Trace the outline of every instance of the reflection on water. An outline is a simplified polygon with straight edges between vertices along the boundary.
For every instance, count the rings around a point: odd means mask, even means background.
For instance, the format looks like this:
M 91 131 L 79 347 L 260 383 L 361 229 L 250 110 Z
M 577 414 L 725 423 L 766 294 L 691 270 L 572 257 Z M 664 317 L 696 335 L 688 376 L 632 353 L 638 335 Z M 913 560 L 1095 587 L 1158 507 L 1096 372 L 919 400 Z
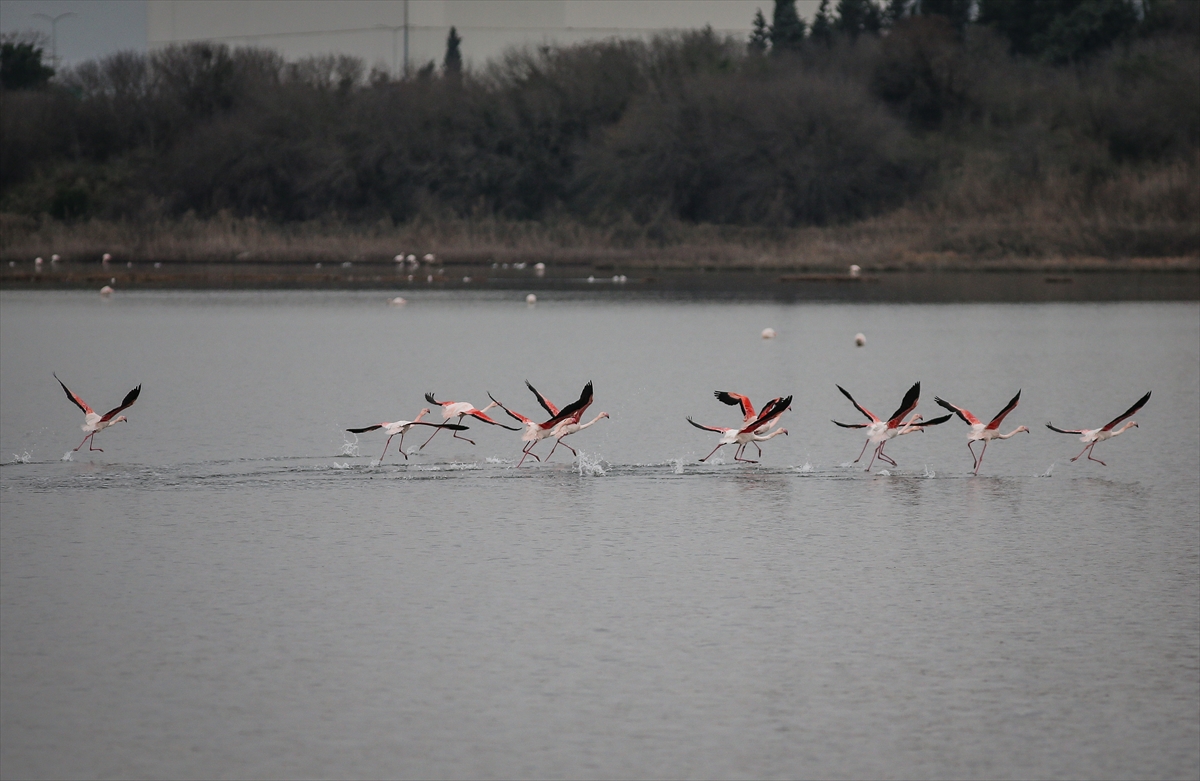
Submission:
M 1200 511 L 1194 467 L 1200 457 L 1200 312 L 1193 304 L 899 306 L 566 301 L 415 297 L 401 310 L 370 293 L 126 294 L 103 306 L 87 294 L 0 294 L 0 595 L 0 763 L 4 776 L 737 777 L 1196 777 L 1200 766 Z M 475 446 L 439 438 L 423 451 L 376 463 L 382 442 L 346 436 L 345 427 L 415 415 L 430 388 L 451 398 L 529 398 L 526 377 L 552 398 L 569 398 L 589 378 L 611 420 L 572 437 L 582 456 L 517 467 L 518 434 L 474 425 Z M 842 465 L 862 443 L 828 421 L 846 411 L 835 382 L 878 400 L 897 398 L 919 378 L 925 391 L 989 408 L 1024 390 L 1011 419 L 1035 431 L 989 452 L 979 477 L 971 477 L 961 424 L 890 443 L 897 467 Z M 718 387 L 760 398 L 796 393 L 787 436 L 765 443 L 760 464 L 697 463 L 711 447 L 683 418 L 738 422 L 740 414 L 712 399 Z M 68 370 L 79 390 L 116 396 L 141 381 L 144 393 L 99 452 L 58 460 L 77 440 L 78 415 L 50 377 Z M 1109 467 L 1070 461 L 1075 441 L 1046 432 L 1041 422 L 1110 417 L 1148 387 L 1155 391 L 1135 430 L 1110 444 Z M 103 361 L 78 334 L 114 335 Z

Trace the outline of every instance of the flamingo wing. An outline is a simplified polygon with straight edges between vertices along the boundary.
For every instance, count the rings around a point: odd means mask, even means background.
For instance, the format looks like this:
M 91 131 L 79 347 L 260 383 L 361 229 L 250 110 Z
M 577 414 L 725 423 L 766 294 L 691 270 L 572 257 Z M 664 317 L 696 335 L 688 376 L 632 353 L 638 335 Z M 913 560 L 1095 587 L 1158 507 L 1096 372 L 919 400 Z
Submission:
M 101 421 L 108 421 L 125 409 L 133 405 L 140 395 L 141 385 L 139 385 L 127 393 L 121 404 L 106 413 L 102 416 Z
M 535 396 L 539 404 L 552 416 L 558 415 L 559 411 L 553 403 L 552 403 L 533 387 L 527 379 L 525 383 L 529 389 Z
M 361 428 L 350 428 L 346 429 L 347 432 L 352 433 L 364 433 L 376 430 L 382 428 L 384 424 L 379 424 Z
M 934 402 L 953 413 L 956 414 L 965 422 L 972 425 L 976 425 L 982 423 L 970 411 L 952 404 L 944 400 L 939 397 L 935 396 Z M 996 425 L 1000 425 L 997 421 Z
M 60 383 L 68 398 L 86 414 L 94 414 L 94 412 L 86 402 L 80 397 L 68 389 L 62 381 L 54 374 L 54 378 Z
M 450 424 L 446 423 L 440 424 L 421 421 L 411 421 L 409 425 L 423 425 L 438 428 L 444 428 L 449 430 L 458 431 L 469 430 L 469 427 L 458 424 Z
M 879 422 L 879 418 L 857 402 L 851 395 L 851 394 L 839 385 L 836 386 L 839 390 L 855 407 L 857 409 L 873 422 Z
M 731 429 L 721 427 L 709 426 L 696 423 L 690 416 L 686 418 L 688 422 L 697 428 L 718 433 L 724 434 L 730 431 Z
M 919 403 L 920 389 L 920 382 L 918 381 L 909 389 L 896 412 L 888 419 L 888 423 L 889 427 L 894 427 L 900 424 L 904 417 L 913 412 Z
M 465 412 L 464 415 L 472 416 L 484 422 L 514 431 L 520 431 L 520 428 L 507 426 L 494 420 L 481 411 L 473 408 L 472 410 Z
M 1004 408 L 990 421 L 986 428 L 992 430 L 997 430 L 1006 416 L 1016 407 L 1019 402 L 1021 392 L 1019 389 L 1017 393 Z
M 753 406 L 749 398 L 743 395 L 731 392 L 723 391 L 714 391 L 714 396 L 723 403 L 729 405 L 740 405 L 743 415 L 746 417 L 752 418 L 755 414 Z
M 1139 410 L 1147 403 L 1152 393 L 1148 392 L 1125 412 L 1102 427 L 1101 431 L 1106 431 L 1110 430 L 1120 422 L 1136 413 Z
M 921 428 L 943 424 L 954 416 L 951 413 L 943 416 L 924 421 L 906 424 L 916 428 Z
M 443 405 L 443 403 L 436 401 L 432 392 L 428 392 L 425 394 L 425 398 L 429 403 L 439 405 Z
M 487 394 L 492 401 L 514 419 L 526 424 L 534 422 L 519 413 L 514 412 L 510 410 L 497 400 L 488 392 Z
M 593 400 L 593 384 L 590 380 L 585 386 L 579 399 L 560 410 L 557 415 L 542 426 L 554 425 L 568 418 L 574 418 L 578 420 Z
M 1063 429 L 1053 426 L 1051 422 L 1047 422 L 1046 426 L 1051 430 L 1060 433 L 1081 435 L 1086 432 L 1083 430 L 1067 430 Z
M 788 396 L 780 399 L 774 399 L 767 403 L 761 411 L 758 417 L 746 427 L 741 430 L 741 433 L 750 433 L 767 424 L 784 413 L 789 407 L 792 400 L 792 396 Z
M 844 423 L 834 420 L 830 420 L 836 425 L 845 428 L 854 429 L 867 428 L 872 424 L 858 424 Z

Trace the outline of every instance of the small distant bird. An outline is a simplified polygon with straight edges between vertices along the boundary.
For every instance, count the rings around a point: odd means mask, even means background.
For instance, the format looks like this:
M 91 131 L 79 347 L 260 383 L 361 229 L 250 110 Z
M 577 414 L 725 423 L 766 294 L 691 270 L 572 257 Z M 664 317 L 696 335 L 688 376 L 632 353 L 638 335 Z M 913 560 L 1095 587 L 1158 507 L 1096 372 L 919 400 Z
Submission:
M 860 276 L 861 272 L 861 267 L 856 264 L 852 264 L 849 268 L 849 275 L 852 277 L 856 277 Z
M 107 297 L 112 296 L 114 292 L 114 288 L 109 285 L 105 285 L 99 291 L 102 296 Z
M 1006 416 L 1018 405 L 1021 393 L 1020 389 L 1006 406 L 986 425 L 969 411 L 945 401 L 939 397 L 935 396 L 935 403 L 957 415 L 971 427 L 968 433 L 968 447 L 974 460 L 974 474 L 977 475 L 989 441 L 994 439 L 1003 440 L 1010 438 L 1021 432 L 1029 433 L 1029 429 L 1022 425 L 1007 434 L 999 434 L 999 427 Z M 974 452 L 972 445 L 973 441 L 983 441 L 984 445 L 978 457 Z
M 851 394 L 839 385 L 837 389 L 871 422 L 862 424 L 853 424 L 831 421 L 842 428 L 867 428 L 868 438 L 858 456 L 853 463 L 859 462 L 869 444 L 877 444 L 873 456 L 866 469 L 870 471 L 876 457 L 896 467 L 896 462 L 883 453 L 883 448 L 890 439 L 910 433 L 922 431 L 927 427 L 941 424 L 949 420 L 952 415 L 947 415 L 924 422 L 922 416 L 916 415 L 907 421 L 903 419 L 913 412 L 919 403 L 920 381 L 909 389 L 896 412 L 888 420 L 882 420 L 858 403 Z
M 52 254 L 51 259 L 51 264 L 56 264 L 60 262 L 61 256 L 57 254 Z
M 685 419 L 692 425 L 701 429 L 718 433 L 722 435 L 718 445 L 699 462 L 705 462 L 723 446 L 737 443 L 734 460 L 749 463 L 757 463 L 757 461 L 741 458 L 746 446 L 752 442 L 766 441 L 780 435 L 787 435 L 787 429 L 780 428 L 763 435 L 757 433 L 790 407 L 792 396 L 769 401 L 756 418 L 741 429 L 702 425 L 694 421 L 690 416 Z
M 395 297 L 389 301 L 389 305 L 394 306 L 403 306 L 407 304 L 407 300 L 402 297 Z
M 423 261 L 427 264 L 432 264 L 435 260 L 435 255 L 431 253 L 428 253 L 423 256 Z
M 532 293 L 528 293 L 525 299 L 526 303 L 531 306 L 537 304 L 537 296 Z
M 102 263 L 105 267 L 109 264 L 112 259 L 112 255 L 109 253 L 104 253 L 102 256 Z
M 39 257 L 36 257 L 34 262 L 35 266 L 42 266 L 44 262 L 43 258 Z
M 1099 429 L 1083 430 L 1065 430 L 1054 426 L 1049 422 L 1045 425 L 1051 430 L 1060 433 L 1081 435 L 1080 442 L 1088 443 L 1078 455 L 1070 460 L 1074 462 L 1086 453 L 1088 454 L 1088 459 L 1106 466 L 1105 462 L 1093 457 L 1091 451 L 1095 444 L 1115 437 L 1132 427 L 1138 427 L 1137 423 L 1131 420 L 1119 429 L 1113 429 L 1117 424 L 1139 411 L 1150 399 L 1151 391 L 1147 393 L 1125 412 Z
M 762 330 L 761 337 L 764 339 L 773 339 L 778 335 L 775 329 L 769 327 Z
M 476 408 L 470 402 L 456 402 L 452 401 L 438 402 L 431 392 L 426 392 L 425 398 L 429 403 L 442 406 L 443 417 L 447 421 L 457 415 L 459 424 L 465 416 L 470 416 L 489 424 L 514 431 L 521 430 L 497 422 L 485 414 L 487 410 L 501 405 L 494 401 L 481 410 Z M 435 430 L 427 441 L 421 445 L 422 450 L 441 429 Z M 474 445 L 475 441 L 459 436 L 457 429 L 453 437 L 467 441 Z
M 140 384 L 129 392 L 122 401 L 121 405 L 111 410 L 102 416 L 94 412 L 92 408 L 77 395 L 68 389 L 62 381 L 54 373 L 54 378 L 58 381 L 69 399 L 85 413 L 85 420 L 80 429 L 88 433 L 75 451 L 81 449 L 84 443 L 89 443 L 89 450 L 103 452 L 103 449 L 94 447 L 94 435 L 100 431 L 121 422 L 128 422 L 126 417 L 118 414 L 133 405 L 140 395 L 141 386 Z
M 866 336 L 862 333 L 857 333 L 854 338 L 856 346 L 860 347 L 864 346 L 866 342 Z
M 396 434 L 400 434 L 401 439 L 398 445 L 399 451 L 407 461 L 408 455 L 403 448 L 403 437 L 415 425 L 431 426 L 439 429 L 444 428 L 456 431 L 468 430 L 468 427 L 456 424 L 439 424 L 420 421 L 421 418 L 430 413 L 430 408 L 423 408 L 413 420 L 409 421 L 404 420 L 392 422 L 386 422 L 362 428 L 350 428 L 345 431 L 356 434 L 368 432 L 383 428 L 389 435 L 379 461 L 381 464 L 386 453 L 391 440 Z

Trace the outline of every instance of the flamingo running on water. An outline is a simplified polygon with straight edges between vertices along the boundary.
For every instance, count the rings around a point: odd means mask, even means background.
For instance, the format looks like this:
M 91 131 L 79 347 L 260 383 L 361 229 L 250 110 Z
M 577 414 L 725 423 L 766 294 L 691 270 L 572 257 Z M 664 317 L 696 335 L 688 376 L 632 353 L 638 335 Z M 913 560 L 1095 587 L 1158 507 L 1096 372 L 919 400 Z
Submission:
M 750 400 L 747 396 L 733 392 L 721 391 L 714 391 L 714 396 L 723 403 L 729 405 L 739 405 L 743 413 L 743 425 L 749 425 L 756 417 L 756 413 Z M 780 418 L 777 416 L 755 431 L 759 434 L 764 434 L 776 425 Z M 761 449 L 756 441 L 752 441 L 756 448 L 761 457 Z
M 965 408 L 961 408 L 935 396 L 935 402 L 952 413 L 958 415 L 962 420 L 970 425 L 970 429 L 968 433 L 968 447 L 974 460 L 974 470 L 973 474 L 977 475 L 988 444 L 992 440 L 1004 440 L 1012 437 L 1021 432 L 1030 433 L 1029 429 L 1023 425 L 1006 434 L 1000 434 L 999 427 L 1006 416 L 1018 405 L 1021 393 L 1020 389 L 1010 401 L 989 423 L 985 424 Z M 974 453 L 972 445 L 973 441 L 983 441 L 984 445 L 978 456 Z
M 952 415 L 947 415 L 924 422 L 921 415 L 916 415 L 907 421 L 903 419 L 915 410 L 919 402 L 920 390 L 919 380 L 909 389 L 896 412 L 888 420 L 882 420 L 861 405 L 840 385 L 836 386 L 853 405 L 869 419 L 870 423 L 854 424 L 844 423 L 834 420 L 835 425 L 845 428 L 867 428 L 868 437 L 859 456 L 851 463 L 858 463 L 869 444 L 876 444 L 875 452 L 865 471 L 870 471 L 876 457 L 896 467 L 896 462 L 882 452 L 887 441 L 896 437 L 946 422 Z
M 1105 462 L 1093 457 L 1091 451 L 1095 444 L 1115 437 L 1132 427 L 1138 427 L 1137 423 L 1131 420 L 1119 429 L 1113 429 L 1117 424 L 1139 411 L 1149 400 L 1152 392 L 1148 392 L 1125 412 L 1099 429 L 1083 430 L 1066 430 L 1055 427 L 1050 422 L 1046 424 L 1048 428 L 1058 433 L 1073 434 L 1081 435 L 1080 442 L 1088 443 L 1078 455 L 1070 460 L 1074 462 L 1086 452 L 1089 460 L 1095 461 L 1106 466 Z
M 574 448 L 562 442 L 563 438 L 569 435 L 574 434 L 589 427 L 602 419 L 611 418 L 608 412 L 600 412 L 596 417 L 586 423 L 579 423 L 577 418 L 562 421 L 550 434 L 556 438 L 555 444 L 545 460 L 548 462 L 557 446 L 561 444 L 568 449 L 578 458 L 578 453 Z
M 702 425 L 687 417 L 688 422 L 697 428 L 722 434 L 720 442 L 708 455 L 699 460 L 704 463 L 723 446 L 737 443 L 734 460 L 749 463 L 757 463 L 757 461 L 741 458 L 748 443 L 766 441 L 782 434 L 786 435 L 788 430 L 780 428 L 764 435 L 756 433 L 789 408 L 793 397 L 789 396 L 784 398 L 774 399 L 766 404 L 755 419 L 741 429 Z
M 527 379 L 526 385 L 535 396 L 540 404 L 551 416 L 547 421 L 540 423 L 511 410 L 498 401 L 489 393 L 492 402 L 504 410 L 508 415 L 527 426 L 522 438 L 526 443 L 523 449 L 523 456 L 516 466 L 519 468 L 527 456 L 532 455 L 536 460 L 541 461 L 539 457 L 531 452 L 537 442 L 555 435 L 555 428 L 563 424 L 577 423 L 579 418 L 592 401 L 593 387 L 590 381 L 586 384 L 580 397 L 577 401 L 560 410 L 532 386 Z
M 60 383 L 68 398 L 84 412 L 85 420 L 81 427 L 87 434 L 82 442 L 73 451 L 77 451 L 90 440 L 89 451 L 96 451 L 103 452 L 103 449 L 94 447 L 94 435 L 100 431 L 121 422 L 128 422 L 127 417 L 118 414 L 133 405 L 140 395 L 141 384 L 127 393 L 120 406 L 116 407 L 102 416 L 97 414 L 81 397 L 69 390 L 61 380 L 54 374 L 55 379 Z
M 381 465 L 391 440 L 396 434 L 400 434 L 401 439 L 398 445 L 399 451 L 407 461 L 408 455 L 403 449 L 403 442 L 404 436 L 414 425 L 422 425 L 450 429 L 455 431 L 468 430 L 468 427 L 456 424 L 439 424 L 421 421 L 422 417 L 430 413 L 430 408 L 423 408 L 415 418 L 409 421 L 403 420 L 392 422 L 386 422 L 362 428 L 354 428 L 346 429 L 347 432 L 358 434 L 372 431 L 383 428 L 389 435 L 379 461 Z
M 501 405 L 494 401 L 481 410 L 476 408 L 470 402 L 456 402 L 452 401 L 438 402 L 431 392 L 426 392 L 425 397 L 429 403 L 441 406 L 443 415 L 446 422 L 457 415 L 459 424 L 465 416 L 471 416 L 488 424 L 514 431 L 519 431 L 520 429 L 505 425 L 494 420 L 485 414 L 487 410 Z M 420 449 L 423 449 L 442 428 L 437 428 Z M 474 445 L 475 441 L 460 436 L 456 429 L 453 437 L 467 441 Z

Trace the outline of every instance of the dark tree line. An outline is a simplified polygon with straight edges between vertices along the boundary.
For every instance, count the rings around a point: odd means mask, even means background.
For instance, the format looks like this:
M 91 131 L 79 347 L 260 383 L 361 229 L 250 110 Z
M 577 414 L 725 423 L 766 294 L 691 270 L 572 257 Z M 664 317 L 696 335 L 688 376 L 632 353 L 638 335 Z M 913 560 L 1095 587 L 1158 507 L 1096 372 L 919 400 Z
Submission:
M 881 213 L 939 186 L 966 149 L 991 149 L 1006 172 L 1035 179 L 1054 171 L 1095 183 L 1127 165 L 1155 165 L 1194 158 L 1200 145 L 1200 28 L 1193 3 L 1153 2 L 1144 18 L 1126 18 L 1116 36 L 1094 32 L 1129 5 L 1125 0 L 1045 0 L 1058 11 L 1039 27 L 1009 28 L 1013 3 L 1002 0 L 837 1 L 806 24 L 791 2 L 776 2 L 770 22 L 760 13 L 748 44 L 704 30 L 643 41 L 622 40 L 512 51 L 478 71 L 463 69 L 457 33 L 452 31 L 441 70 L 430 64 L 410 78 L 396 80 L 350 57 L 319 57 L 288 64 L 272 51 L 197 44 L 109 56 L 56 75 L 9 83 L 9 53 L 0 100 L 0 210 L 62 218 L 144 219 L 227 213 L 273 220 L 404 221 L 419 215 L 516 219 L 675 220 L 745 225 L 821 225 Z M 1079 43 L 1064 61 L 1063 40 Z

